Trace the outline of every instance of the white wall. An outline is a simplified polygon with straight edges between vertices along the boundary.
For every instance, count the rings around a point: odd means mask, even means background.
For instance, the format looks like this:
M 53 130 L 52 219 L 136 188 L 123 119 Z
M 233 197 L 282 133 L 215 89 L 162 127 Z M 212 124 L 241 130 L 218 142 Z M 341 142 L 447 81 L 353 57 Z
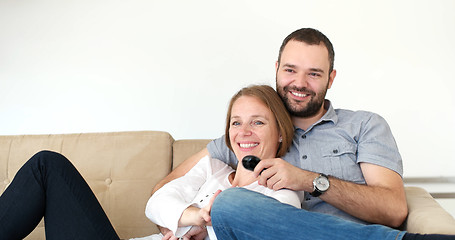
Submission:
M 334 84 L 328 95 L 335 107 L 377 112 L 386 118 L 391 126 L 404 159 L 405 176 L 454 176 L 455 156 L 452 152 L 455 148 L 455 81 L 452 71 L 455 55 L 455 1 L 446 0 L 410 1 L 297 1 L 232 0 L 168 1 L 138 0 L 129 1 L 85 0 L 46 1 L 30 0 L 0 0 L 0 135 L 145 130 L 161 130 L 170 132 L 176 139 L 193 138 L 214 138 L 222 135 L 227 101 L 241 87 L 254 83 L 266 83 L 274 85 L 274 66 L 281 41 L 287 34 L 301 27 L 317 27 L 332 40 L 336 53 L 335 68 L 339 71 Z

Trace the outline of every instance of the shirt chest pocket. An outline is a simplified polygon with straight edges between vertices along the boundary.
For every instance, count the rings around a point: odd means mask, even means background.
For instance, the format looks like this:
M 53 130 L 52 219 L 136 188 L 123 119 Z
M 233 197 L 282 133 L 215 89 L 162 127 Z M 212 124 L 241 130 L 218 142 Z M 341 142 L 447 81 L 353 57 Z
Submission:
M 363 175 L 361 171 L 360 166 L 357 162 L 357 145 L 350 143 L 343 143 L 341 144 L 332 144 L 325 146 L 322 150 L 324 168 L 328 173 L 329 175 L 345 180 L 358 183 L 363 183 L 364 181 Z

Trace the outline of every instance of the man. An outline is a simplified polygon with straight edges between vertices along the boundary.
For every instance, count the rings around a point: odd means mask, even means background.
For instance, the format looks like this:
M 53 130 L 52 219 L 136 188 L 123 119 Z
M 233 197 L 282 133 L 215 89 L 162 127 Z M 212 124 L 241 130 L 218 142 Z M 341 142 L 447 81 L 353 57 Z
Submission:
M 276 65 L 276 88 L 292 117 L 295 128 L 294 143 L 287 155 L 280 159 L 264 159 L 255 167 L 255 172 L 259 177 L 259 183 L 273 189 L 287 188 L 298 191 L 305 191 L 305 201 L 301 204 L 310 211 L 325 213 L 362 223 L 377 223 L 394 227 L 399 227 L 407 216 L 407 204 L 402 179 L 402 161 L 392 134 L 385 120 L 376 114 L 368 112 L 334 109 L 329 101 L 325 99 L 326 91 L 331 88 L 336 75 L 334 68 L 334 53 L 332 45 L 328 38 L 316 29 L 304 28 L 291 33 L 283 42 Z M 189 158 L 158 184 L 154 191 L 173 179 L 183 175 L 205 155 L 209 154 L 232 165 L 238 161 L 225 145 L 224 137 L 210 142 L 205 149 Z M 249 147 L 256 147 L 252 143 Z

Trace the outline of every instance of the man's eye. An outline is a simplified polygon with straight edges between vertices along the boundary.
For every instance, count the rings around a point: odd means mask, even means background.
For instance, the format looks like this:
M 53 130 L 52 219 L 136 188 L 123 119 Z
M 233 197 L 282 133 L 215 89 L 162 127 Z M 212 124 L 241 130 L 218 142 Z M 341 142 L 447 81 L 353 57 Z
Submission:
M 285 69 L 283 70 L 290 73 L 294 73 L 295 71 L 292 69 Z
M 317 77 L 322 76 L 318 73 L 310 73 L 310 76 L 315 77 Z

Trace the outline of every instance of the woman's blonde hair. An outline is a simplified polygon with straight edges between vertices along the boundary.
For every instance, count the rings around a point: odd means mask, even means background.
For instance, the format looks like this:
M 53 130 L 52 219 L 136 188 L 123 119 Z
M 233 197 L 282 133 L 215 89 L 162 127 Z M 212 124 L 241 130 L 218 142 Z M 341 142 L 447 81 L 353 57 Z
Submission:
M 282 157 L 288 150 L 292 143 L 294 133 L 294 129 L 291 118 L 284 105 L 281 99 L 275 90 L 271 87 L 267 85 L 253 85 L 243 88 L 238 92 L 231 98 L 227 113 L 226 121 L 225 136 L 225 140 L 227 145 L 229 149 L 233 150 L 230 141 L 229 130 L 233 104 L 235 103 L 237 99 L 243 96 L 248 96 L 257 98 L 269 108 L 273 114 L 276 120 L 282 139 L 277 151 L 276 157 Z

